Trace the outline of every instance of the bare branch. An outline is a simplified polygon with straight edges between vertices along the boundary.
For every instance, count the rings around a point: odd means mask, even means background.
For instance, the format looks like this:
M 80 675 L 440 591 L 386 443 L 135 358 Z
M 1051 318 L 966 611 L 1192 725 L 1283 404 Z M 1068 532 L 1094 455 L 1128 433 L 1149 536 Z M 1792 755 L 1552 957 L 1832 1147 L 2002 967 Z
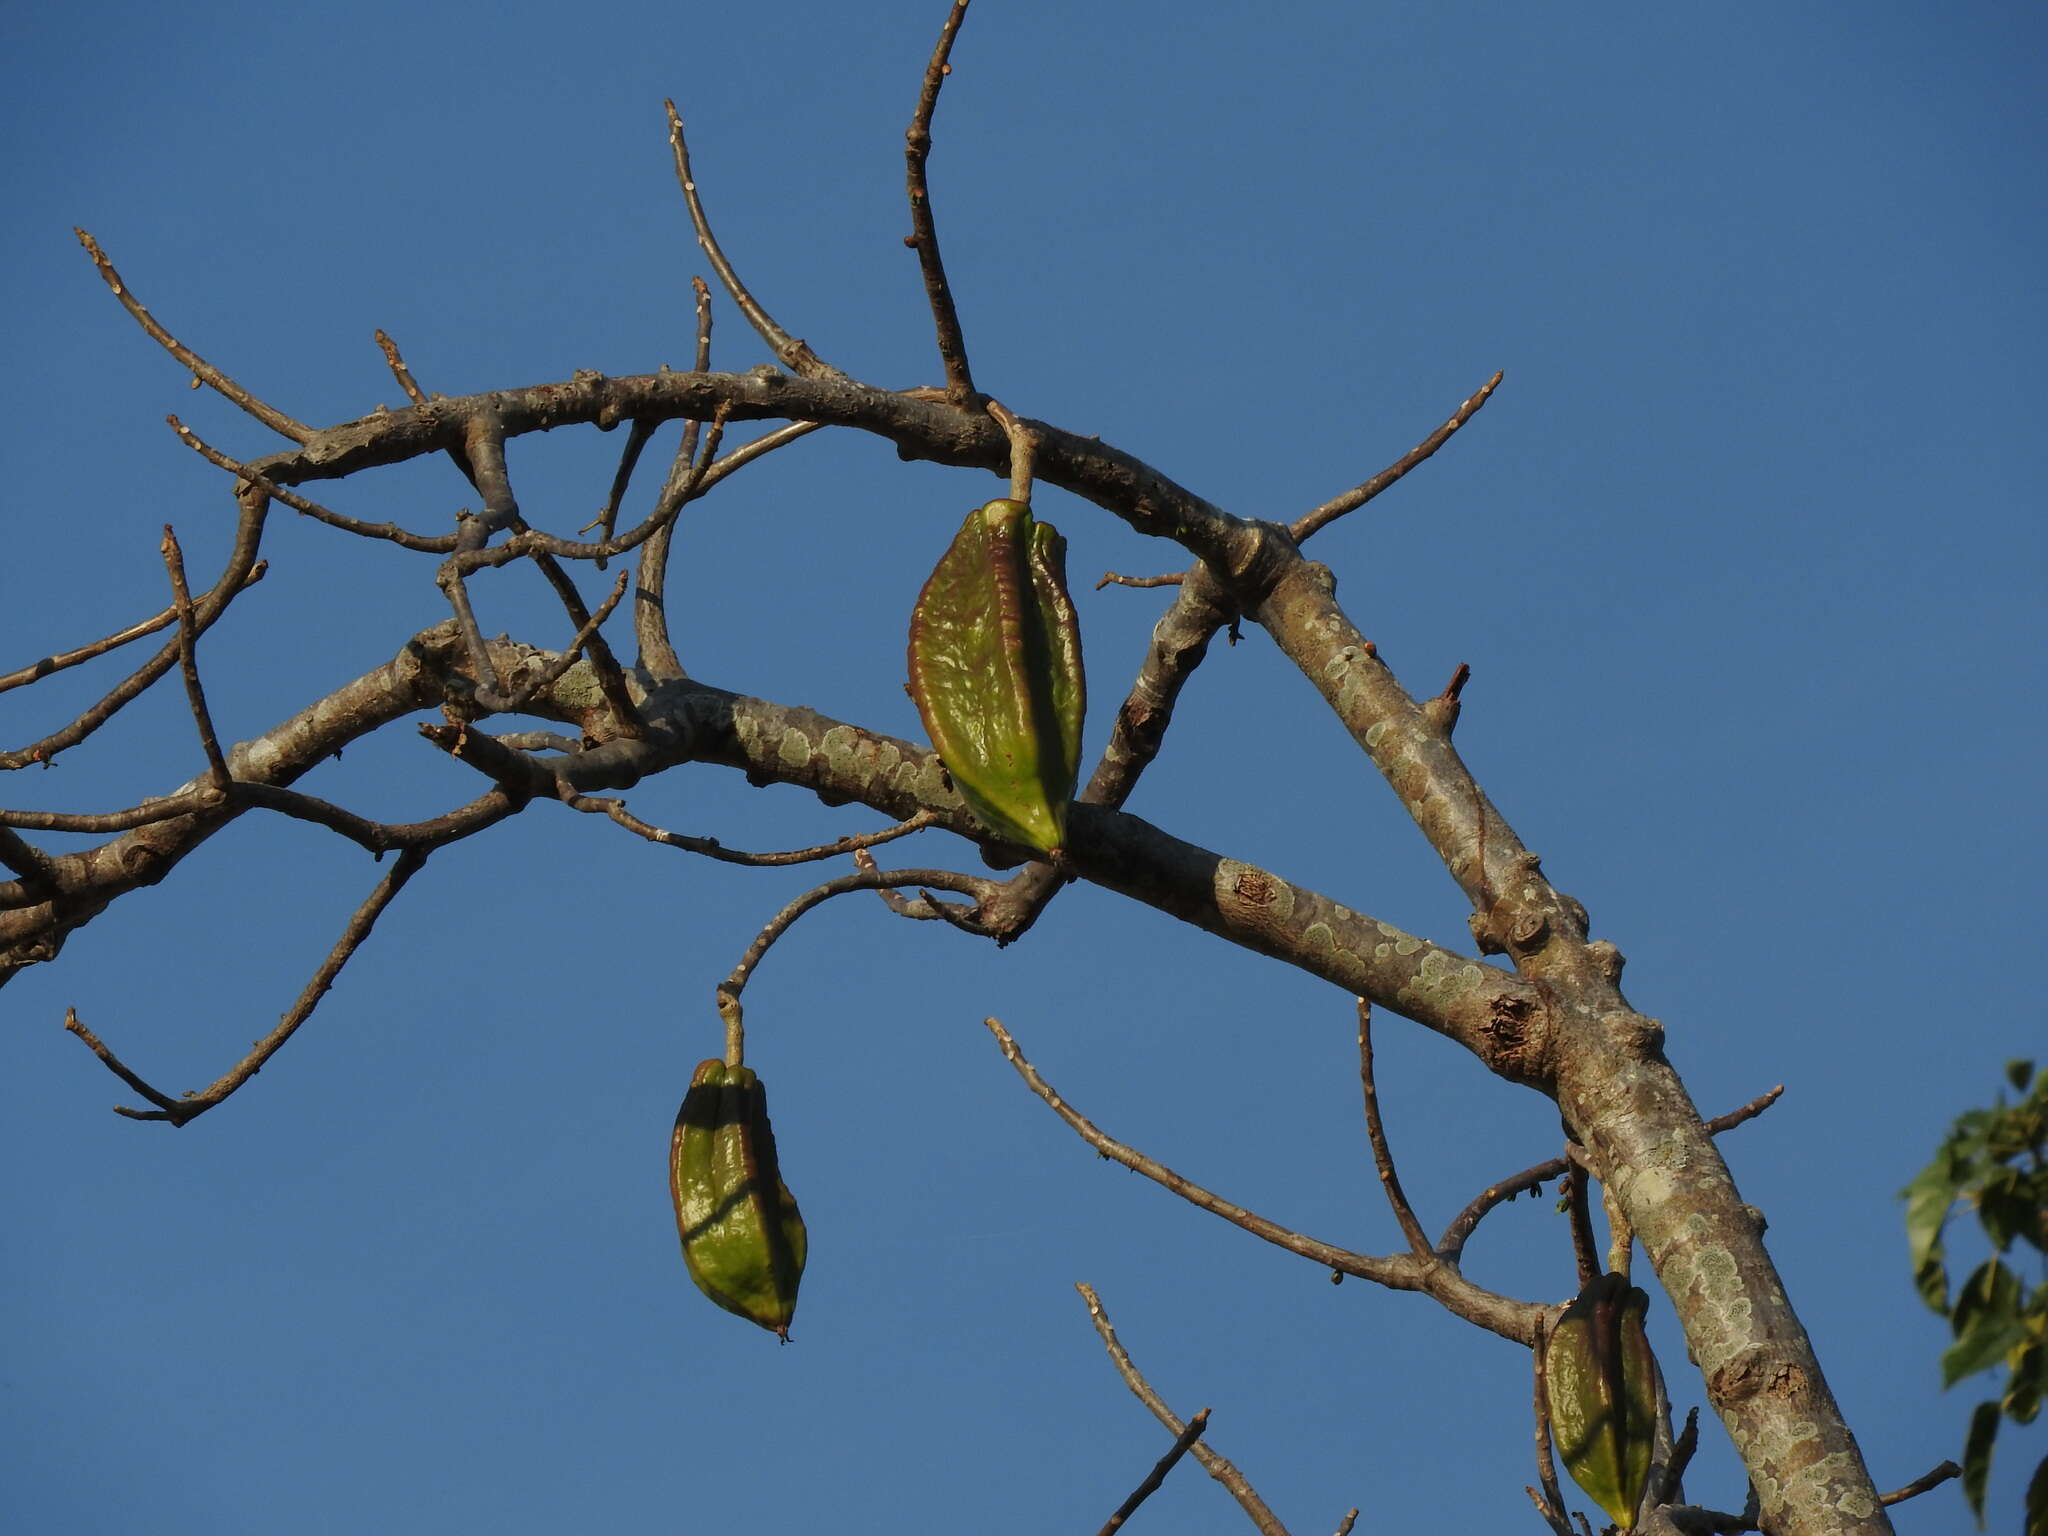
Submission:
M 1420 1257 L 1429 1256 L 1432 1252 L 1426 1236 L 1401 1186 L 1388 1145 L 1378 1104 L 1371 1039 L 1371 1003 L 1361 998 L 1356 1003 L 1358 1019 L 1357 1043 L 1360 1055 L 1360 1078 L 1368 1134 L 1378 1175 L 1389 1203 L 1413 1253 Z
M 651 534 L 641 551 L 634 614 L 634 626 L 640 664 L 659 679 L 678 679 L 687 675 L 673 644 L 665 606 L 666 575 L 674 529 L 674 518 L 671 514 Z M 696 333 L 693 369 L 701 374 L 709 369 L 713 321 L 710 293 L 702 278 L 693 275 L 691 282 L 695 303 Z M 700 422 L 688 421 L 661 495 L 657 497 L 657 516 L 668 506 L 670 492 L 687 478 L 701 483 L 693 468 Z M 606 513 L 611 513 L 622 490 L 628 468 L 623 461 Z M 675 496 L 675 508 L 683 505 L 679 489 Z M 637 433 L 645 423 L 636 419 L 633 430 Z
M 664 102 L 676 174 L 700 245 L 725 288 L 751 324 L 786 368 L 804 378 L 845 379 L 844 375 L 817 356 L 806 342 L 785 332 L 746 288 L 715 239 L 701 203 L 692 173 L 681 117 L 672 99 Z
M 232 780 L 219 745 L 196 664 L 194 614 L 180 547 L 171 524 L 165 524 L 160 548 L 173 590 L 173 605 L 178 615 L 178 640 L 181 668 L 188 700 L 208 763 L 212 784 L 223 792 Z
M 1086 1304 L 1092 1321 L 1114 1365 L 1126 1385 L 1166 1428 L 1178 1436 L 1188 1427 L 1169 1408 L 1132 1361 L 1118 1337 L 1094 1288 L 1085 1282 L 1075 1285 Z M 1211 1477 L 1224 1486 L 1264 1536 L 1288 1536 L 1286 1529 L 1234 1464 L 1207 1444 L 1196 1443 L 1192 1452 Z
M 411 550 L 444 554 L 456 549 L 460 536 L 455 534 L 431 536 L 414 533 L 388 521 L 374 524 L 334 511 L 268 479 L 255 470 L 212 447 L 186 426 L 175 414 L 166 418 L 182 442 L 219 468 L 299 512 L 325 524 L 356 535 L 392 542 Z
M 1039 1076 L 1000 1021 L 989 1017 L 983 1021 L 1025 1083 L 1096 1152 L 1155 1181 L 1183 1199 L 1271 1243 L 1339 1273 L 1372 1281 L 1394 1290 L 1421 1290 L 1460 1317 L 1518 1343 L 1525 1343 L 1541 1308 L 1483 1291 L 1433 1255 L 1404 1254 L 1381 1258 L 1358 1253 L 1299 1234 L 1222 1198 L 1102 1132 L 1071 1106 Z
M 50 655 L 13 672 L 0 675 L 0 693 L 28 685 L 54 673 L 74 667 L 177 622 L 179 611 L 175 603 L 161 612 L 91 644 L 72 651 Z M 258 561 L 242 581 L 243 590 L 264 578 L 268 568 L 267 561 Z
M 827 844 L 783 852 L 752 853 L 726 847 L 716 839 L 679 834 L 655 827 L 629 814 L 623 801 L 606 798 L 579 796 L 566 802 L 575 810 L 605 815 L 624 829 L 650 841 L 728 863 L 752 866 L 780 866 L 819 861 L 884 844 L 937 824 L 938 816 L 926 810 L 879 832 L 846 836 Z
M 1497 1206 L 1565 1174 L 1571 1163 L 1561 1156 L 1535 1165 L 1483 1190 L 1449 1224 L 1435 1245 L 1437 1253 L 1457 1260 L 1479 1221 Z M 1708 1131 L 1716 1136 L 1759 1115 L 1777 1101 L 1785 1089 L 1781 1084 L 1743 1105 L 1706 1123 Z
M 1179 1434 L 1170 1450 L 1163 1456 L 1137 1488 L 1119 1507 L 1099 1531 L 1097 1536 L 1113 1536 L 1144 1501 L 1163 1484 L 1165 1477 L 1205 1431 L 1211 1412 L 1210 1408 L 1204 1408 L 1191 1418 Z
M 174 1100 L 153 1089 L 129 1069 L 68 1009 L 65 1028 L 77 1035 L 109 1069 L 158 1108 L 148 1111 L 117 1105 L 114 1112 L 137 1120 L 162 1120 L 181 1127 L 224 1100 L 258 1072 L 307 1019 L 358 947 L 367 939 L 379 916 L 426 860 L 426 851 L 407 849 L 355 913 L 325 961 L 278 1025 L 254 1045 L 252 1051 L 207 1089 Z
M 1326 502 L 1295 521 L 1289 530 L 1298 544 L 1325 526 L 1377 496 L 1434 454 L 1485 404 L 1505 376 L 1497 373 L 1459 407 L 1450 419 L 1400 459 L 1360 485 Z
M 111 291 L 143 329 L 189 371 L 196 382 L 202 382 L 281 435 L 304 445 L 316 436 L 315 431 L 255 397 L 223 373 L 179 343 L 132 294 L 93 236 L 80 227 L 73 230 Z
M 949 55 L 970 0 L 954 0 L 927 68 L 913 118 L 906 134 L 907 187 L 913 230 L 904 242 L 917 252 L 936 331 L 939 352 L 945 368 L 949 396 L 955 405 L 965 406 L 975 392 L 957 310 L 944 269 L 927 180 L 927 164 L 932 146 L 930 125 L 944 79 L 950 72 Z
M 144 664 L 66 726 L 36 742 L 10 752 L 0 752 L 0 769 L 16 769 L 32 763 L 46 763 L 58 753 L 88 738 L 122 708 L 160 679 L 180 657 L 181 645 L 175 641 L 160 649 Z M 244 485 L 237 490 L 239 513 L 235 542 L 221 576 L 197 605 L 191 630 L 194 636 L 206 632 L 247 585 L 256 562 L 270 497 L 260 486 Z

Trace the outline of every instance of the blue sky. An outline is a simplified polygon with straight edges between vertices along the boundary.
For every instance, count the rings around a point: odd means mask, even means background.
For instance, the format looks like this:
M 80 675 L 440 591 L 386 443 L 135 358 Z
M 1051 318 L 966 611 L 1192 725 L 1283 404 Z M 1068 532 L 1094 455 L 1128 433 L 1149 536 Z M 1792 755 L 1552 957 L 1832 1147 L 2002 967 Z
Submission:
M 1471 664 L 1458 743 L 1505 815 L 1631 960 L 1626 984 L 1709 1114 L 1784 1082 L 1782 1105 L 1725 1144 L 1882 1486 L 1957 1453 L 1972 1391 L 1938 1391 L 1942 1326 L 1912 1296 L 1895 1193 L 2014 1054 L 2048 1055 L 2034 968 L 2039 901 L 2044 442 L 2029 388 L 2043 342 L 2043 19 L 2031 6 L 1445 7 L 1074 5 L 977 1 L 940 112 L 932 185 L 979 383 L 1019 410 L 1115 442 L 1237 514 L 1289 518 L 1395 459 L 1498 367 L 1503 389 L 1456 443 L 1390 495 L 1317 539 L 1350 611 L 1419 696 Z M 243 1094 L 181 1133 L 107 1114 L 122 1089 L 59 1027 L 67 1005 L 164 1086 L 207 1083 L 287 1006 L 377 872 L 337 838 L 249 816 L 0 994 L 5 1080 L 0 1465 L 23 1531 L 201 1533 L 1094 1529 L 1167 1444 L 1105 1361 L 1072 1284 L 1094 1282 L 1138 1361 L 1298 1532 L 1527 1522 L 1526 1358 L 1411 1298 L 1329 1278 L 1098 1160 L 1018 1085 L 978 1023 L 996 1013 L 1060 1091 L 1115 1134 L 1274 1219 L 1359 1248 L 1399 1247 L 1365 1156 L 1346 997 L 1099 891 L 1072 890 L 1003 953 L 848 897 L 805 919 L 749 988 L 750 1060 L 766 1078 L 813 1255 L 790 1348 L 709 1307 L 684 1278 L 660 1171 L 675 1101 L 718 1035 L 710 991 L 772 911 L 823 873 L 712 866 L 546 806 L 433 859 L 309 1025 Z M 427 388 L 450 394 L 688 362 L 694 249 L 669 169 L 660 101 L 682 105 L 707 203 L 732 256 L 784 324 L 849 373 L 895 387 L 939 376 L 902 210 L 901 134 L 943 7 L 398 7 L 12 8 L 0 22 L 11 216 L 0 239 L 10 319 L 0 671 L 160 608 L 159 527 L 174 521 L 197 573 L 224 551 L 226 487 L 159 424 L 167 410 L 248 457 L 275 443 L 186 380 L 105 294 L 69 231 L 84 224 L 176 334 L 302 420 L 329 424 L 401 400 L 370 339 L 388 329 Z M 700 678 L 916 737 L 901 661 L 909 602 L 960 516 L 997 482 L 819 435 L 750 470 L 691 513 L 677 553 L 678 644 Z M 1176 833 L 1462 948 L 1457 892 L 1307 684 L 1256 633 L 1209 656 L 1131 809 Z M 201 650 L 223 736 L 250 737 L 445 616 L 428 560 L 277 518 L 269 574 Z M 1433 1227 L 1490 1181 L 1555 1152 L 1555 1111 L 1391 1017 L 1379 1029 L 1382 1095 L 1409 1191 Z M 1048 490 L 1038 509 L 1068 534 L 1101 737 L 1163 596 L 1085 584 L 1183 563 L 1086 504 Z M 173 787 L 201 766 L 180 699 L 166 692 L 43 772 L 0 783 L 6 805 L 106 810 Z M 873 813 L 691 767 L 630 792 L 638 815 L 747 848 L 792 847 L 880 825 Z M 474 778 L 396 727 L 306 786 L 391 821 L 434 814 L 474 794 Z M 529 518 L 566 530 L 599 505 L 618 443 L 592 433 L 520 440 L 512 462 Z M 1546 1198 L 1490 1217 L 1468 1259 L 1483 1282 L 1534 1299 L 1574 1288 L 1561 1224 Z M 464 503 L 451 469 L 424 464 L 335 490 L 344 510 L 426 526 Z M 107 663 L 0 701 L 6 747 L 42 735 L 118 675 Z M 1132 1529 L 1249 1529 L 1190 1465 Z M 484 597 L 484 627 L 556 636 L 561 617 L 509 576 Z M 2043 1433 L 2006 1430 L 1993 1525 L 2006 1530 Z M 1733 1463 L 1713 1425 L 1690 1492 L 1739 1506 Z M 764 355 L 722 300 L 714 364 L 744 369 Z M 1911 1509 L 1904 1529 L 1964 1530 L 1952 1488 Z M 1680 1405 L 1702 1400 L 1667 1329 L 1658 1335 Z M 941 834 L 896 861 L 979 866 Z

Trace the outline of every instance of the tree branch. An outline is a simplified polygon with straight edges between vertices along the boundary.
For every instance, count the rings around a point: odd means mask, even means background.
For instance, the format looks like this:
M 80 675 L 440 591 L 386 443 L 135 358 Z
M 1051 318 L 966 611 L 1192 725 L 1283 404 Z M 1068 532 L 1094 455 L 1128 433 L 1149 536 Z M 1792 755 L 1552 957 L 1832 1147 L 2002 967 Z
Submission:
M 1068 1104 L 1039 1076 L 1000 1021 L 989 1017 L 983 1022 L 998 1042 L 1005 1057 L 1033 1091 L 1095 1151 L 1152 1180 L 1196 1206 L 1268 1242 L 1338 1273 L 1365 1279 L 1394 1290 L 1421 1291 L 1463 1319 L 1511 1341 L 1526 1344 L 1542 1308 L 1491 1293 L 1465 1280 L 1455 1267 L 1429 1254 L 1405 1254 L 1383 1257 L 1361 1254 L 1299 1234 L 1222 1198 L 1102 1132 Z
M 149 1111 L 116 1105 L 115 1113 L 137 1120 L 164 1120 L 180 1128 L 224 1100 L 258 1072 L 307 1019 L 352 956 L 369 935 L 379 916 L 426 860 L 426 851 L 408 848 L 354 914 L 334 947 L 287 1014 L 245 1057 L 207 1089 L 174 1100 L 156 1090 L 131 1071 L 68 1009 L 65 1028 L 79 1037 L 115 1074 L 158 1108 Z
M 1177 1435 L 1185 1433 L 1187 1426 L 1169 1408 L 1137 1368 L 1122 1345 L 1092 1285 L 1080 1283 L 1075 1287 L 1086 1303 L 1092 1322 L 1123 1382 L 1166 1428 Z M 1286 1529 L 1234 1464 L 1206 1444 L 1196 1443 L 1191 1449 L 1203 1468 L 1231 1494 L 1263 1536 L 1289 1536 Z
M 907 193 L 914 232 L 904 242 L 917 253 L 947 381 L 947 392 L 952 403 L 965 408 L 975 392 L 956 306 L 944 269 L 927 180 L 927 164 L 933 143 L 930 126 L 944 78 L 951 73 L 950 52 L 967 10 L 969 0 L 954 0 L 924 75 L 921 91 L 906 138 Z

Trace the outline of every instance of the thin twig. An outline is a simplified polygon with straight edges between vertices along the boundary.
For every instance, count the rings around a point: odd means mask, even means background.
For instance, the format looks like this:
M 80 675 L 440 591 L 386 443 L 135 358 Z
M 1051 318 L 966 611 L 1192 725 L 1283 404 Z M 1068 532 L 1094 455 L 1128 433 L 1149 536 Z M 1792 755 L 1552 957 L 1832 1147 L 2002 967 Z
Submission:
M 1698 1407 L 1688 1408 L 1684 1426 L 1675 1439 L 1661 1476 L 1654 1484 L 1649 1508 L 1681 1501 L 1684 1475 L 1698 1448 Z
M 1096 1152 L 1141 1174 L 1197 1206 L 1265 1240 L 1336 1271 L 1403 1289 L 1417 1288 L 1415 1261 L 1411 1255 L 1382 1258 L 1352 1252 L 1292 1231 L 1224 1199 L 1104 1133 L 1072 1107 L 1037 1073 L 998 1018 L 983 1020 L 1009 1062 L 1033 1091 Z
M 360 536 L 394 542 L 405 548 L 422 552 L 447 553 L 456 549 L 459 535 L 453 534 L 431 536 L 414 533 L 390 522 L 374 524 L 332 510 L 287 487 L 280 486 L 208 444 L 173 414 L 165 418 L 182 442 L 213 464 L 272 498 L 317 521 Z
M 1111 584 L 1134 588 L 1151 588 L 1181 585 L 1186 579 L 1186 573 L 1170 573 L 1147 577 L 1131 577 L 1112 572 L 1105 572 L 1093 589 L 1099 591 Z
M 411 402 L 417 405 L 426 403 L 429 398 L 417 383 L 403 359 L 395 342 L 386 332 L 379 328 L 374 333 L 375 340 L 396 380 Z
M 910 920 L 943 920 L 977 937 L 990 937 L 990 931 L 980 918 L 980 905 L 943 902 L 932 891 L 920 889 L 916 897 L 908 897 L 893 888 L 878 888 L 876 894 L 893 913 Z M 866 847 L 852 849 L 852 855 L 858 868 L 867 872 L 876 872 L 878 866 Z
M 846 376 L 819 358 L 806 342 L 785 332 L 745 286 L 716 241 L 701 203 L 692 171 L 681 117 L 672 99 L 664 101 L 677 180 L 683 192 L 698 242 L 730 296 L 779 360 L 793 372 L 803 377 L 842 379 Z
M 984 900 L 997 883 L 985 878 L 935 868 L 887 871 L 865 870 L 831 880 L 809 890 L 782 908 L 754 939 L 730 974 L 716 987 L 716 1001 L 727 1030 L 727 1063 L 740 1065 L 744 1018 L 739 997 L 766 953 L 803 915 L 831 898 L 851 892 L 903 886 L 931 886 Z
M 1163 1484 L 1165 1477 L 1202 1435 L 1206 1429 L 1211 1410 L 1205 1407 L 1187 1421 L 1171 1448 L 1158 1462 L 1134 1492 L 1125 1500 L 1100 1529 L 1097 1536 L 1113 1536 L 1144 1501 Z
M 624 595 L 628 582 L 628 574 L 622 570 L 616 577 L 612 592 L 581 626 L 568 647 L 533 681 L 520 691 L 509 712 L 521 709 L 556 683 L 581 656 L 585 648 L 593 643 L 599 628 L 611 614 Z
M 1452 1220 L 1436 1243 L 1436 1251 L 1445 1258 L 1457 1259 L 1480 1220 L 1495 1207 L 1564 1174 L 1570 1165 L 1562 1156 L 1537 1164 L 1483 1190 Z M 1716 1136 L 1755 1117 L 1775 1103 L 1785 1090 L 1781 1084 L 1738 1108 L 1706 1122 L 1708 1132 Z
M 650 418 L 636 418 L 631 423 L 606 500 L 597 517 L 577 531 L 586 533 L 594 529 L 600 530 L 600 542 L 607 542 L 613 537 L 618 509 L 645 447 L 662 423 Z M 606 569 L 609 556 L 599 555 L 594 562 L 600 571 Z
M 1357 1001 L 1358 1028 L 1357 1041 L 1360 1057 L 1360 1077 L 1368 1135 L 1378 1175 L 1390 1205 L 1412 1251 L 1419 1257 L 1430 1257 L 1431 1251 L 1427 1237 L 1404 1193 L 1389 1148 L 1378 1104 L 1371 1037 L 1371 1003 L 1360 997 Z
M 146 801 L 135 807 L 109 813 L 77 813 L 0 810 L 0 826 L 27 830 L 87 834 L 114 834 L 220 806 L 226 802 L 219 787 L 210 784 L 172 796 Z
M 1944 1460 L 1927 1473 L 1898 1489 L 1879 1496 L 1880 1505 L 1892 1506 L 1916 1497 L 1949 1480 L 1960 1476 L 1963 1469 L 1953 1460 Z
M 1585 1165 L 1574 1158 L 1564 1177 L 1563 1196 L 1567 1211 L 1579 1287 L 1581 1291 L 1603 1272 L 1591 1220 L 1588 1184 L 1592 1175 Z M 1574 1148 L 1568 1146 L 1567 1157 L 1571 1159 Z
M 211 783 L 223 791 L 231 781 L 231 775 L 219 745 L 196 664 L 196 634 L 193 608 L 180 547 L 172 526 L 165 524 L 160 547 L 172 587 L 173 605 L 177 611 L 180 663 L 188 701 L 208 763 Z
M 757 935 L 727 978 L 719 984 L 718 992 L 737 998 L 766 954 L 799 918 L 828 899 L 853 892 L 908 886 L 928 886 L 977 897 L 995 883 L 985 878 L 941 869 L 912 869 L 884 871 L 862 871 L 836 878 L 811 889 L 783 907 Z
M 278 433 L 302 445 L 317 436 L 315 430 L 262 401 L 177 341 L 132 294 L 93 236 L 80 227 L 73 230 L 101 276 L 121 304 L 153 339 L 171 353 L 193 376 Z
M 956 405 L 964 406 L 975 392 L 957 310 L 944 269 L 927 180 L 927 164 L 932 146 L 930 125 L 944 79 L 950 72 L 949 56 L 970 0 L 954 0 L 928 65 L 906 139 L 907 188 L 913 232 L 904 242 L 916 251 L 935 326 L 937 345 L 946 372 L 948 395 Z
M 674 513 L 653 531 L 641 549 L 633 621 L 640 665 L 658 678 L 679 680 L 688 676 L 673 645 L 665 607 L 666 576 L 674 532 Z M 695 305 L 696 335 L 693 368 L 701 374 L 710 366 L 713 314 L 709 289 L 700 276 L 693 276 L 691 282 Z M 683 436 L 655 509 L 657 516 L 664 510 L 669 489 L 690 472 L 695 456 L 700 423 L 693 419 L 685 423 Z M 623 487 L 615 480 L 614 497 Z M 678 493 L 676 511 L 683 504 Z
M 1085 1282 L 1075 1285 L 1086 1304 L 1093 1324 L 1123 1382 L 1166 1428 L 1178 1435 L 1186 1428 L 1137 1368 L 1120 1341 L 1095 1289 Z M 1207 1472 L 1229 1492 L 1264 1536 L 1289 1536 L 1285 1528 L 1235 1465 L 1204 1442 L 1193 1445 L 1192 1452 Z
M 1533 1386 L 1535 1429 L 1535 1448 L 1542 1495 L 1538 1496 L 1535 1490 L 1527 1490 L 1538 1509 L 1557 1536 L 1573 1536 L 1556 1476 L 1553 1458 L 1547 1385 L 1547 1352 L 1549 1321 L 1547 1317 L 1538 1326 L 1533 1347 Z
M 1446 422 L 1400 459 L 1363 483 L 1317 507 L 1294 522 L 1289 530 L 1296 542 L 1300 543 L 1333 521 L 1373 499 L 1431 456 L 1484 405 L 1505 376 L 1499 371 L 1462 404 Z
M 252 1051 L 207 1089 L 174 1100 L 151 1087 L 127 1067 L 76 1016 L 75 1011 L 67 1010 L 65 1028 L 79 1037 L 109 1069 L 158 1108 L 149 1111 L 117 1105 L 114 1112 L 138 1120 L 165 1120 L 179 1128 L 224 1100 L 258 1072 L 310 1015 L 345 965 L 369 935 L 382 911 L 424 863 L 428 853 L 416 848 L 405 851 L 352 916 L 340 939 L 280 1023 L 257 1043 Z
M 651 825 L 630 814 L 623 801 L 600 797 L 578 796 L 565 802 L 575 810 L 605 815 L 626 830 L 655 843 L 732 864 L 769 867 L 814 862 L 882 845 L 926 828 L 941 818 L 928 809 L 879 832 L 846 836 L 828 844 L 787 851 L 753 853 L 726 847 L 716 839 L 677 834 Z
M 46 891 L 55 883 L 56 871 L 50 856 L 18 836 L 4 821 L 0 821 L 0 862 L 15 873 L 24 884 L 40 892 Z
M 124 707 L 159 680 L 177 661 L 181 650 L 175 640 L 155 652 L 152 657 L 64 727 L 20 749 L 0 753 L 0 770 L 19 768 L 34 763 L 46 764 L 58 753 L 88 738 Z M 236 490 L 239 513 L 234 545 L 221 576 L 199 603 L 194 626 L 195 633 L 204 633 L 226 610 L 229 603 L 247 586 L 250 571 L 256 566 L 270 496 L 261 486 L 242 484 Z
M 178 610 L 175 603 L 159 613 L 84 647 L 71 651 L 47 656 L 14 672 L 0 675 L 0 693 L 28 685 L 54 673 L 74 667 L 177 622 Z M 267 561 L 258 561 L 241 583 L 244 589 L 263 579 L 268 570 Z

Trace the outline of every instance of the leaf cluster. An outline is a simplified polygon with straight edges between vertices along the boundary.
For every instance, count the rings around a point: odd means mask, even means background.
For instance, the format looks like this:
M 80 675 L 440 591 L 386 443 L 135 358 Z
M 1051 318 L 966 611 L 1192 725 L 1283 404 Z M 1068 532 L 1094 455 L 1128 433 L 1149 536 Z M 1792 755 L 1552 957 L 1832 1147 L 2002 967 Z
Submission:
M 1941 1358 L 1944 1387 L 2003 1364 L 2008 1375 L 2002 1396 L 1981 1402 L 1972 1413 L 1963 1456 L 1963 1487 L 1981 1526 L 1994 1442 L 2002 1417 L 2024 1425 L 2036 1420 L 2048 1381 L 2048 1280 L 2029 1288 L 2007 1259 L 2016 1241 L 2048 1256 L 2048 1075 L 2037 1076 L 2031 1061 L 2015 1060 L 2006 1065 L 2007 1082 L 2022 1099 L 2009 1106 L 2002 1091 L 1992 1108 L 1970 1110 L 1956 1119 L 1936 1154 L 1902 1193 L 1916 1285 L 1926 1305 L 1950 1321 L 1953 1341 Z M 1944 1237 L 1948 1221 L 1958 1206 L 1974 1213 L 1992 1252 L 1951 1294 Z M 2048 1534 L 2048 1458 L 2043 1459 L 2030 1480 L 2026 1498 L 2025 1536 Z

